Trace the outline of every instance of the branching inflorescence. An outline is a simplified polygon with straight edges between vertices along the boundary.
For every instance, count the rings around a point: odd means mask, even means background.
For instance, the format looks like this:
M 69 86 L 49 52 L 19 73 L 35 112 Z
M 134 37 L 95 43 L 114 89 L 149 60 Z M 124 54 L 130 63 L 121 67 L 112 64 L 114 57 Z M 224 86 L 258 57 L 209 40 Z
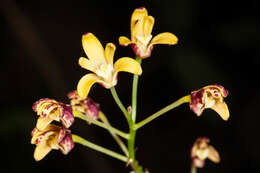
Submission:
M 140 122 L 136 122 L 137 100 L 137 88 L 139 76 L 143 73 L 141 65 L 142 60 L 150 57 L 154 45 L 161 44 L 175 45 L 178 41 L 177 37 L 173 34 L 168 32 L 162 33 L 152 37 L 152 31 L 154 23 L 154 18 L 148 15 L 147 11 L 144 7 L 135 9 L 132 15 L 130 24 L 131 32 L 131 40 L 124 36 L 119 37 L 119 44 L 123 46 L 131 46 L 136 56 L 135 59 L 128 57 L 123 57 L 114 62 L 114 54 L 117 47 L 112 43 L 106 44 L 105 49 L 95 35 L 91 33 L 84 34 L 82 37 L 82 44 L 87 57 L 80 57 L 78 62 L 81 67 L 92 72 L 83 76 L 78 83 L 77 90 L 71 92 L 67 95 L 70 100 L 70 104 L 64 104 L 53 99 L 45 98 L 36 101 L 33 105 L 33 109 L 39 116 L 36 126 L 31 133 L 32 137 L 31 143 L 36 145 L 34 157 L 37 162 L 42 159 L 53 149 L 60 150 L 64 154 L 68 154 L 74 146 L 77 143 L 108 155 L 124 162 L 132 167 L 133 172 L 138 173 L 149 172 L 143 169 L 140 165 L 135 156 L 135 146 L 136 132 L 142 127 L 163 114 L 179 106 L 184 103 L 189 103 L 189 107 L 197 116 L 201 115 L 205 108 L 209 108 L 218 113 L 223 120 L 228 120 L 229 116 L 229 110 L 223 99 L 229 95 L 227 91 L 222 85 L 208 85 L 185 96 L 156 112 Z M 129 132 L 124 132 L 112 126 L 105 115 L 100 109 L 100 105 L 88 96 L 92 86 L 96 83 L 98 83 L 110 90 L 115 101 L 125 117 L 129 127 Z M 95 125 L 108 130 L 119 146 L 123 154 L 118 153 L 102 147 L 72 133 L 68 128 L 73 124 L 75 117 L 85 121 L 90 125 Z M 205 137 L 201 137 L 196 140 L 191 150 L 191 172 L 195 173 L 197 168 L 202 168 L 204 165 L 204 160 L 208 158 L 217 164 L 220 160 L 220 156 L 213 146 L 209 145 L 209 139 Z M 133 73 L 132 90 L 132 105 L 127 109 L 120 100 L 115 88 L 118 81 L 118 72 L 123 72 Z M 61 125 L 54 125 L 51 121 L 58 121 Z

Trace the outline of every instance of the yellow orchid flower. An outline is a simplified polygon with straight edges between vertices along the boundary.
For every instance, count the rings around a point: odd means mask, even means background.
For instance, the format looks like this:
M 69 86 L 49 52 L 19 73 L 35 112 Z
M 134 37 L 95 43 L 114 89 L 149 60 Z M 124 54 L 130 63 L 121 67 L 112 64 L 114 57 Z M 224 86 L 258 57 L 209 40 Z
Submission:
M 130 26 L 131 28 L 131 40 L 124 36 L 119 37 L 119 41 L 120 45 L 125 46 L 126 46 L 130 45 L 137 57 L 144 58 L 150 57 L 152 49 L 155 44 L 165 44 L 172 45 L 177 44 L 178 40 L 178 39 L 174 34 L 167 32 L 161 33 L 157 35 L 152 39 L 152 35 L 151 35 L 154 23 L 154 19 L 152 16 L 148 16 L 148 14 L 147 10 L 143 7 L 134 10 L 133 14 L 132 14 Z
M 77 91 L 79 96 L 83 98 L 87 97 L 90 89 L 95 82 L 99 83 L 106 88 L 111 88 L 117 84 L 117 78 L 118 72 L 122 71 L 129 72 L 134 74 L 141 75 L 142 69 L 139 63 L 133 59 L 128 57 L 123 57 L 119 59 L 113 64 L 113 60 L 114 54 L 116 48 L 114 44 L 110 43 L 106 44 L 105 51 L 99 40 L 91 33 L 88 33 L 82 36 L 82 42 L 83 48 L 88 58 L 81 57 L 79 60 L 79 64 L 81 67 L 93 72 L 85 75 L 80 80 L 77 87 Z
M 31 132 L 32 139 L 31 140 L 31 144 L 36 144 L 36 147 L 34 153 L 34 157 L 36 161 L 40 161 L 42 159 L 53 149 L 57 150 L 59 149 L 64 154 L 68 154 L 74 146 L 74 142 L 73 142 L 71 133 L 69 130 L 56 125 L 50 124 L 48 124 L 44 130 L 40 130 L 36 128 Z
M 196 167 L 200 168 L 204 167 L 204 163 L 207 158 L 214 162 L 215 163 L 219 163 L 220 161 L 220 157 L 218 153 L 214 147 L 207 144 L 211 141 L 207 138 L 205 137 L 201 137 L 197 139 L 193 145 L 192 149 L 191 150 L 191 154 L 192 164 Z
M 228 96 L 228 92 L 223 86 L 219 85 L 209 85 L 198 90 L 191 92 L 190 106 L 190 109 L 198 116 L 200 116 L 204 110 L 204 109 L 209 108 L 210 108 L 219 114 L 223 120 L 228 120 L 229 116 L 229 112 L 227 104 L 224 101 L 224 97 L 226 97 Z

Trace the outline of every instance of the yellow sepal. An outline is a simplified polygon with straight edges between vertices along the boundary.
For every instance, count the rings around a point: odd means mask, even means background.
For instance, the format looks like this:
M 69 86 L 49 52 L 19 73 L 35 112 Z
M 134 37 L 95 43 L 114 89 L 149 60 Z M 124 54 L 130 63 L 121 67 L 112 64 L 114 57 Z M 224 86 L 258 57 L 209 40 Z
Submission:
M 119 44 L 123 46 L 127 46 L 132 43 L 132 41 L 126 37 L 124 36 L 120 36 L 119 39 Z
M 87 56 L 92 63 L 98 66 L 99 65 L 105 63 L 106 63 L 104 52 L 104 49 L 102 45 L 98 39 L 92 33 L 88 33 L 82 36 L 82 42 L 83 48 Z
M 95 66 L 96 65 L 92 63 L 89 59 L 82 57 L 80 57 L 78 62 L 81 67 L 90 71 L 94 72 L 96 68 Z
M 131 20 L 131 27 L 130 25 L 131 29 L 130 27 L 131 31 L 131 40 L 133 40 L 133 31 L 137 21 L 144 20 L 142 19 L 146 16 L 148 16 L 148 14 L 147 10 L 143 7 L 135 9 L 132 15 Z

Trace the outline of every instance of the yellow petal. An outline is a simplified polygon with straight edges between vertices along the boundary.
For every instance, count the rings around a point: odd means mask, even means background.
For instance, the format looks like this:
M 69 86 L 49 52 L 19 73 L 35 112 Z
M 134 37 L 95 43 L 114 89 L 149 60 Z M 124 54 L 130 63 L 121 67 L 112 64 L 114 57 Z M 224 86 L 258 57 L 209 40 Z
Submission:
M 143 25 L 144 19 L 141 19 L 137 21 L 136 22 L 133 28 L 132 33 L 132 38 L 131 38 L 133 42 L 137 42 L 139 39 L 139 41 L 141 40 L 145 40 L 144 35 Z
M 104 54 L 104 49 L 102 45 L 98 39 L 91 33 L 88 33 L 82 36 L 82 42 L 83 48 L 90 61 L 97 66 L 101 64 L 107 63 L 106 62 Z
M 131 20 L 131 27 L 130 25 L 131 29 L 131 39 L 133 40 L 134 35 L 133 32 L 135 26 L 137 21 L 143 20 L 144 16 L 148 16 L 148 14 L 147 10 L 143 7 L 139 8 L 135 9 L 135 10 L 132 15 Z
M 106 45 L 105 52 L 105 56 L 107 63 L 113 65 L 113 61 L 114 55 L 116 48 L 116 47 L 113 43 L 109 43 L 107 44 Z
M 98 82 L 100 79 L 96 74 L 90 73 L 92 74 L 88 74 L 82 77 L 78 83 L 77 88 L 78 95 L 82 98 L 86 98 L 88 94 L 90 89 L 94 83 Z
M 163 33 L 161 33 L 155 36 L 151 41 L 151 45 L 156 44 L 167 44 L 172 45 L 177 44 L 178 40 L 178 39 L 174 34 L 167 32 Z
M 127 46 L 132 43 L 132 41 L 128 39 L 128 38 L 124 36 L 120 36 L 119 39 L 119 44 L 123 46 Z
M 34 153 L 34 158 L 36 161 L 40 161 L 42 159 L 50 152 L 52 148 L 50 146 L 46 145 L 46 142 L 45 142 L 43 143 L 42 143 L 36 146 Z
M 139 75 L 141 75 L 142 71 L 141 65 L 135 60 L 131 58 L 125 57 L 119 59 L 115 62 L 114 67 L 115 71 L 117 72 L 121 71 L 128 72 Z
M 44 117 L 43 119 L 43 117 L 39 117 L 37 121 L 36 128 L 37 126 L 37 129 L 41 130 L 45 130 L 48 125 L 54 120 L 48 116 Z
M 151 16 L 145 16 L 144 18 L 143 29 L 144 37 L 146 38 L 151 36 L 149 35 L 151 35 L 154 24 L 154 18 Z
M 91 71 L 94 72 L 96 68 L 95 66 L 96 65 L 92 63 L 89 59 L 82 57 L 80 57 L 78 62 L 81 67 Z
M 212 109 L 218 113 L 221 117 L 223 120 L 228 120 L 229 116 L 229 112 L 228 107 L 225 102 L 217 102 L 210 108 Z
M 208 158 L 212 161 L 216 163 L 219 163 L 220 161 L 220 157 L 218 153 L 213 146 L 208 146 L 209 154 L 208 153 Z

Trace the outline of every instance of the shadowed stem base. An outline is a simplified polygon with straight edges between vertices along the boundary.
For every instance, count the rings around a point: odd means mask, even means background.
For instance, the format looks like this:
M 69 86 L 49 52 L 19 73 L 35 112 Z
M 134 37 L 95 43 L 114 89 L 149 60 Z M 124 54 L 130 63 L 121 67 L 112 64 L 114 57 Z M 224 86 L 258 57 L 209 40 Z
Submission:
M 197 173 L 197 169 L 192 163 L 191 168 L 191 169 L 190 173 Z

